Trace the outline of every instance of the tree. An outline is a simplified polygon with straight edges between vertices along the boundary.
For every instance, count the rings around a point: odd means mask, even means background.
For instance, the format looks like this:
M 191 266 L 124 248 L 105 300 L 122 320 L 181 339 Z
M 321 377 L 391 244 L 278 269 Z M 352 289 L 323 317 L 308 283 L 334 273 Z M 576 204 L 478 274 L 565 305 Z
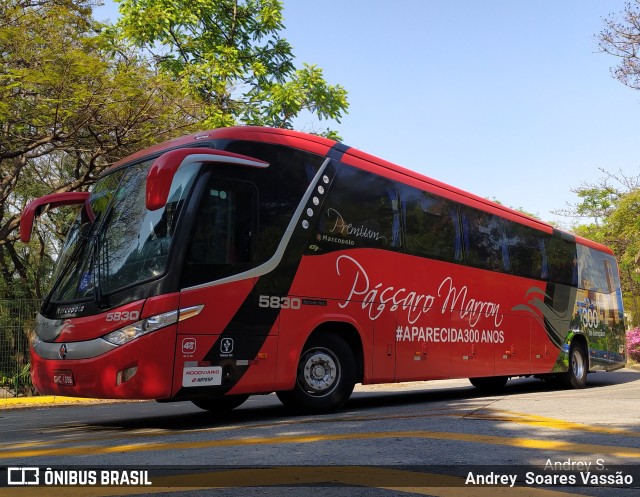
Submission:
M 605 172 L 605 177 L 595 184 L 586 184 L 576 190 L 583 201 L 564 212 L 578 217 L 594 219 L 591 223 L 578 225 L 573 228 L 575 233 L 611 247 L 618 261 L 626 309 L 631 312 L 633 323 L 640 324 L 640 307 L 637 302 L 637 294 L 640 287 L 640 177 L 628 177 L 621 174 L 615 175 Z
M 192 130 L 241 123 L 293 127 L 293 119 L 305 110 L 319 117 L 338 119 L 347 108 L 345 90 L 326 83 L 319 68 L 308 65 L 295 69 L 290 45 L 278 34 L 282 27 L 282 4 L 273 0 L 250 0 L 242 3 L 229 0 L 127 0 L 122 4 L 123 18 L 118 26 L 105 26 L 92 19 L 93 0 L 4 0 L 0 5 L 0 273 L 0 298 L 26 294 L 39 299 L 55 255 L 56 240 L 63 236 L 60 221 L 68 221 L 69 213 L 52 214 L 48 225 L 35 234 L 31 247 L 15 245 L 20 213 L 29 200 L 48 193 L 86 189 L 108 165 L 145 146 Z
M 568 204 L 565 209 L 554 211 L 556 215 L 585 219 L 592 223 L 598 228 L 601 224 L 614 210 L 621 194 L 631 190 L 638 186 L 638 178 L 628 177 L 621 173 L 617 175 L 610 173 L 603 169 L 600 171 L 605 175 L 598 182 L 591 184 L 586 183 L 576 188 L 570 190 L 582 200 L 576 204 Z
M 283 28 L 283 7 L 279 0 L 121 0 L 119 26 L 127 39 L 151 53 L 162 69 L 184 84 L 186 89 L 206 102 L 207 125 L 211 127 L 227 126 L 238 123 L 292 128 L 294 119 L 302 112 L 309 111 L 320 119 L 339 119 L 347 109 L 346 91 L 339 85 L 330 85 L 324 80 L 321 68 L 305 64 L 299 70 L 294 67 L 292 47 L 279 33 Z
M 0 8 L 0 271 L 4 277 L 0 290 L 5 298 L 13 298 L 19 295 L 39 298 L 52 262 L 52 236 L 61 231 L 52 225 L 36 234 L 32 247 L 15 246 L 20 213 L 29 200 L 48 193 L 85 189 L 104 168 L 134 150 L 164 137 L 173 136 L 201 121 L 194 100 L 185 96 L 180 86 L 164 75 L 156 72 L 143 58 L 127 48 L 92 18 L 91 0 L 5 0 Z
M 620 18 L 612 15 L 605 20 L 605 29 L 598 35 L 600 48 L 605 52 L 621 59 L 619 65 L 612 70 L 613 76 L 624 84 L 636 90 L 640 89 L 640 0 L 634 0 L 633 3 L 627 3 Z
M 640 306 L 636 303 L 640 286 L 640 195 L 640 176 L 627 183 L 625 191 L 615 191 L 611 193 L 596 189 L 587 196 L 606 208 L 603 226 L 580 227 L 580 232 L 610 242 L 619 261 L 622 279 L 626 282 L 627 298 L 632 302 L 633 322 L 636 326 L 640 323 Z M 628 87 L 640 91 L 640 0 L 635 0 L 626 4 L 624 10 L 618 16 L 612 15 L 605 20 L 605 28 L 600 33 L 598 37 L 601 50 L 620 59 L 619 64 L 612 69 L 613 76 Z

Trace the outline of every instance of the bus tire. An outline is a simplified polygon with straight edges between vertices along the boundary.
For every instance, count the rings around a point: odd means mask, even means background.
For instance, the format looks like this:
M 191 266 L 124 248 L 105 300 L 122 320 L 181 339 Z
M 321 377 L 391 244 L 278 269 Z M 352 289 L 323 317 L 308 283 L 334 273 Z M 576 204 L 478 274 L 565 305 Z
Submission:
M 340 408 L 349 398 L 353 390 L 356 380 L 356 364 L 353 352 L 343 338 L 335 334 L 321 334 L 310 339 L 305 346 L 298 362 L 295 386 L 293 390 L 277 392 L 280 401 L 288 408 L 298 412 L 329 412 Z
M 566 388 L 581 389 L 586 387 L 588 369 L 587 360 L 587 355 L 583 346 L 578 343 L 572 343 L 570 347 L 569 356 L 569 366 L 567 372 L 564 373 L 561 378 L 562 383 Z
M 224 414 L 238 407 L 248 399 L 249 395 L 226 395 L 226 396 L 214 398 L 208 398 L 192 399 L 191 401 L 193 404 L 201 409 L 217 414 Z
M 469 380 L 473 386 L 480 390 L 484 392 L 498 392 L 503 389 L 506 384 L 508 380 L 508 376 L 498 376 L 494 377 L 487 377 L 469 378 Z

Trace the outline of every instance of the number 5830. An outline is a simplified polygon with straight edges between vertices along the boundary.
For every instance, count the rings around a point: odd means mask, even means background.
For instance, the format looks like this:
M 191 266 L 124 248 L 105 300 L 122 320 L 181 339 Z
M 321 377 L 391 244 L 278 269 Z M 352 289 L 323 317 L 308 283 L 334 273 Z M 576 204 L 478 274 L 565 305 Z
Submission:
M 301 308 L 301 302 L 300 298 L 292 297 L 281 297 L 277 296 L 259 295 L 259 307 L 263 308 L 282 309 L 291 309 L 296 310 Z

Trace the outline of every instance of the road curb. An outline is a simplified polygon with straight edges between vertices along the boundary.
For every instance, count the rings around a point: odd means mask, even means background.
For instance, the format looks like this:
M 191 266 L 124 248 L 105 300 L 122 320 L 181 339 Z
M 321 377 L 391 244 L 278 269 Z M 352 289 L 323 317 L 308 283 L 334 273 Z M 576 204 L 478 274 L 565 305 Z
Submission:
M 53 407 L 58 406 L 78 404 L 111 403 L 119 401 L 117 400 L 110 400 L 86 398 L 79 398 L 59 396 L 36 396 L 32 397 L 28 397 L 6 398 L 0 399 L 0 410 L 9 409 L 43 407 L 51 406 Z

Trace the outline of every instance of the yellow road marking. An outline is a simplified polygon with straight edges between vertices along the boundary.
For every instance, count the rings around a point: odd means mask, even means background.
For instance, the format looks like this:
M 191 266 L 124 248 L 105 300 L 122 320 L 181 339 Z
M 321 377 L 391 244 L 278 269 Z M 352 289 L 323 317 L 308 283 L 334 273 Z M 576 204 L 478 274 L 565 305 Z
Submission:
M 198 475 L 197 486 L 187 488 L 174 486 L 180 477 L 170 476 L 154 478 L 154 487 L 101 487 L 65 488 L 47 487 L 47 496 L 105 496 L 167 493 L 212 488 L 239 487 L 238 482 L 260 482 L 260 486 L 335 483 L 385 489 L 412 494 L 452 497 L 459 494 L 461 486 L 466 494 L 472 497 L 490 497 L 528 495 L 543 497 L 574 496 L 578 494 L 553 491 L 538 488 L 464 487 L 464 481 L 457 477 L 378 468 L 358 468 L 339 467 L 331 468 L 331 479 L 327 480 L 325 468 L 287 468 L 220 471 Z M 53 456 L 58 455 L 96 455 L 112 453 L 130 453 L 167 450 L 181 450 L 239 446 L 326 442 L 331 441 L 401 438 L 452 440 L 461 442 L 509 446 L 530 449 L 608 455 L 623 458 L 640 458 L 640 449 L 527 438 L 490 436 L 474 434 L 427 431 L 391 431 L 300 436 L 257 437 L 191 442 L 125 444 L 113 447 L 84 446 L 49 448 L 38 448 L 49 444 L 78 442 L 65 440 L 16 444 L 0 452 L 0 458 Z M 459 416 L 469 419 L 481 419 L 539 426 L 561 430 L 570 430 L 637 437 L 640 433 L 611 427 L 590 426 L 542 416 L 491 409 L 481 409 L 472 413 L 465 411 L 436 412 L 407 415 L 340 417 L 326 422 L 347 422 L 373 420 L 419 418 L 446 416 Z M 193 430 L 188 432 L 210 432 L 285 426 L 295 424 L 317 423 L 317 420 L 295 420 L 275 423 L 244 426 L 237 425 Z M 0 497 L 42 495 L 37 489 L 15 487 L 11 489 L 0 489 Z M 153 432 L 122 433 L 116 437 L 178 435 L 183 432 L 154 430 Z M 389 485 L 393 477 L 403 478 L 401 486 Z M 15 450 L 32 447 L 32 450 Z M 205 481 L 207 486 L 198 486 Z
M 397 492 L 438 497 L 457 497 L 463 489 L 465 496 L 472 497 L 530 496 L 535 497 L 580 497 L 580 494 L 530 487 L 477 487 L 465 485 L 465 478 L 447 475 L 399 470 L 395 469 L 352 466 L 338 466 L 329 468 L 330 474 L 327 467 L 288 467 L 278 468 L 225 470 L 189 475 L 187 481 L 198 485 L 184 488 L 185 476 L 169 476 L 153 478 L 154 487 L 46 487 L 47 497 L 106 497 L 122 495 L 154 494 L 192 491 L 219 488 L 265 487 L 281 485 L 302 485 L 321 486 L 325 484 L 338 484 L 381 489 Z M 0 489 L 0 497 L 25 497 L 33 495 L 42 495 L 42 488 L 15 487 Z
M 612 427 L 589 425 L 530 414 L 521 413 L 492 409 L 482 409 L 477 412 L 464 417 L 468 419 L 481 419 L 501 421 L 538 426 L 562 430 L 571 430 L 601 434 L 618 435 L 622 435 L 632 437 L 640 437 L 640 432 Z M 487 414 L 481 412 L 486 410 Z
M 142 452 L 184 450 L 246 446 L 345 441 L 402 438 L 450 440 L 480 444 L 499 445 L 541 450 L 552 450 L 578 453 L 601 454 L 624 458 L 633 458 L 640 459 L 640 448 L 586 444 L 564 441 L 547 440 L 462 433 L 427 431 L 391 431 L 382 432 L 341 433 L 308 435 L 292 435 L 273 437 L 253 437 L 217 440 L 208 440 L 184 442 L 126 444 L 111 446 L 81 446 L 28 450 L 10 450 L 0 453 L 0 459 L 50 456 L 95 455 L 118 453 L 138 453 Z
M 602 434 L 617 435 L 622 435 L 635 438 L 640 437 L 640 432 L 611 427 L 595 426 L 571 422 L 558 419 L 510 411 L 486 408 L 482 408 L 475 411 L 442 409 L 438 412 L 433 411 L 428 413 L 412 414 L 400 414 L 384 416 L 375 415 L 351 416 L 343 416 L 332 419 L 323 420 L 324 423 L 356 422 L 365 421 L 378 421 L 394 419 L 421 419 L 439 417 L 458 417 L 466 419 L 472 419 L 492 421 L 499 421 L 536 426 L 561 430 L 570 430 Z M 84 443 L 137 438 L 181 435 L 186 432 L 159 428 L 141 431 L 131 431 L 123 430 L 116 433 L 110 433 L 100 436 L 86 436 L 80 439 L 67 440 L 63 439 L 0 445 L 0 460 L 3 456 L 3 452 L 26 448 L 33 448 L 62 445 L 80 442 Z M 295 425 L 318 424 L 317 419 L 301 420 L 297 419 L 280 421 L 273 423 L 262 423 L 246 425 L 230 425 L 188 430 L 188 434 L 201 433 L 229 432 L 240 430 L 244 431 L 265 428 L 283 427 Z M 64 429 L 81 429 L 86 425 L 76 425 Z

